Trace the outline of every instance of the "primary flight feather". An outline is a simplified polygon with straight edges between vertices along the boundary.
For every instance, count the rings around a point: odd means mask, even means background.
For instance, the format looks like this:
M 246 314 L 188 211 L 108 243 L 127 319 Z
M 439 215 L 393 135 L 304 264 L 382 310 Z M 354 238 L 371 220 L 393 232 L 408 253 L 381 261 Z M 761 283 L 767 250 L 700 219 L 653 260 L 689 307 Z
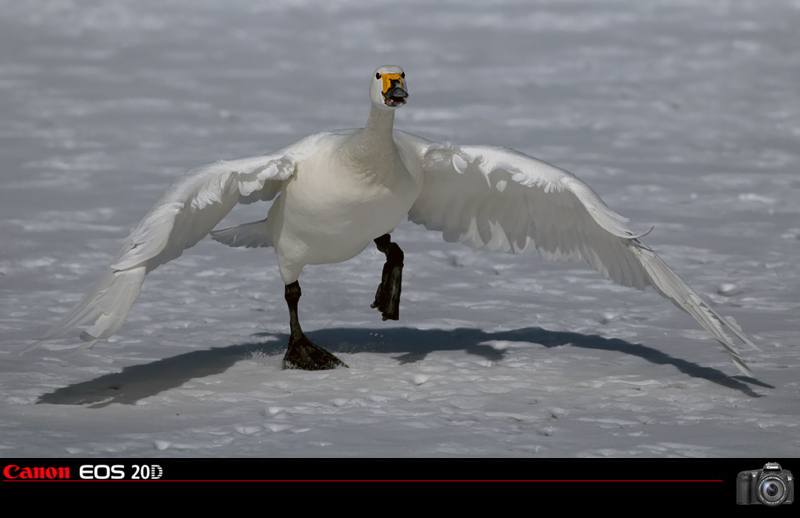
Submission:
M 337 358 L 307 339 L 300 326 L 296 308 L 301 295 L 298 279 L 305 265 L 341 262 L 360 254 L 373 240 L 387 258 L 373 305 L 387 319 L 398 320 L 404 253 L 389 235 L 406 216 L 413 222 L 442 233 L 446 241 L 462 243 L 474 249 L 519 253 L 534 249 L 545 259 L 584 261 L 613 282 L 642 290 L 648 286 L 696 319 L 721 344 L 743 374 L 753 376 L 725 329 L 754 349 L 758 349 L 737 326 L 720 315 L 690 287 L 648 246 L 626 227 L 627 220 L 610 210 L 594 191 L 571 173 L 511 149 L 485 146 L 460 146 L 436 143 L 393 128 L 395 110 L 405 104 L 408 94 L 404 71 L 395 65 L 378 68 L 370 82 L 371 111 L 365 128 L 316 134 L 269 155 L 206 164 L 181 175 L 161 196 L 125 242 L 110 267 L 73 309 L 26 351 L 50 339 L 61 337 L 80 324 L 92 324 L 81 335 L 84 350 L 117 332 L 139 294 L 146 273 L 175 258 L 210 233 L 213 238 L 231 246 L 275 248 L 290 315 L 290 340 L 282 367 L 314 370 L 346 365 Z M 276 199 L 264 220 L 211 232 L 235 204 Z

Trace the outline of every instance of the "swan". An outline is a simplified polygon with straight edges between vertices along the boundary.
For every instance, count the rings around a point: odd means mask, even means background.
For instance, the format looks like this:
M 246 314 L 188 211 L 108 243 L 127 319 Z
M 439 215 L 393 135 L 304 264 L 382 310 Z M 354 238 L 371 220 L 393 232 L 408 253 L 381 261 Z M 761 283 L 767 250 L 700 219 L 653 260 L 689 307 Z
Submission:
M 43 341 L 61 337 L 80 324 L 92 324 L 81 333 L 80 353 L 118 332 L 138 295 L 146 274 L 180 255 L 210 233 L 215 240 L 234 247 L 274 247 L 290 316 L 290 339 L 281 367 L 314 370 L 347 366 L 340 359 L 311 342 L 302 331 L 297 311 L 301 290 L 298 280 L 305 266 L 346 261 L 361 253 L 372 241 L 387 258 L 372 307 L 381 312 L 383 320 L 398 320 L 404 256 L 400 246 L 391 240 L 391 232 L 404 218 L 441 233 L 447 242 L 460 242 L 474 249 L 520 253 L 534 249 L 547 260 L 585 261 L 605 278 L 642 291 L 648 286 L 693 317 L 720 342 L 742 374 L 754 377 L 724 328 L 753 348 L 760 351 L 733 321 L 727 320 L 690 288 L 641 238 L 650 233 L 636 234 L 626 227 L 627 220 L 609 209 L 594 191 L 571 173 L 511 149 L 487 146 L 462 146 L 433 142 L 393 128 L 395 110 L 407 104 L 408 88 L 402 67 L 382 66 L 373 73 L 368 90 L 372 106 L 364 129 L 342 130 L 311 135 L 277 152 L 261 156 L 214 162 L 188 171 L 171 184 L 127 238 L 113 262 L 85 296 L 61 320 L 23 353 L 38 347 Z M 236 204 L 276 199 L 264 220 L 219 230 L 212 230 Z

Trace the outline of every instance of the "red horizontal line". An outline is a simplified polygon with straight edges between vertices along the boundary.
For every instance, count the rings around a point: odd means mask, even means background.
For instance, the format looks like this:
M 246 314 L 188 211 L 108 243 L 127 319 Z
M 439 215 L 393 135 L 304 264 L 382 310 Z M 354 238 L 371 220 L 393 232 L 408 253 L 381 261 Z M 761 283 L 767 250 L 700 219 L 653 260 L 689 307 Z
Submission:
M 147 482 L 177 482 L 182 483 L 225 482 L 278 483 L 723 483 L 722 479 L 237 479 L 233 480 L 215 479 L 190 479 L 168 480 L 161 479 L 149 480 L 133 480 L 129 479 L 103 480 L 90 479 L 84 480 L 33 480 L 5 479 L 1 482 L 132 482 L 136 483 Z

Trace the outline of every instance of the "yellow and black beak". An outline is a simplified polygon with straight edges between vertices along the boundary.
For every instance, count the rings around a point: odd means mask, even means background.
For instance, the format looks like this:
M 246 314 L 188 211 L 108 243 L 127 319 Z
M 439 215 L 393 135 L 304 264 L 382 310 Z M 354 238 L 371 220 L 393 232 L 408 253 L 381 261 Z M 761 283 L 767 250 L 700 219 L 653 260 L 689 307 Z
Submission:
M 384 103 L 388 106 L 393 107 L 404 105 L 409 94 L 405 90 L 405 85 L 404 78 L 399 74 L 384 74 L 381 76 L 382 82 L 382 91 L 384 99 Z

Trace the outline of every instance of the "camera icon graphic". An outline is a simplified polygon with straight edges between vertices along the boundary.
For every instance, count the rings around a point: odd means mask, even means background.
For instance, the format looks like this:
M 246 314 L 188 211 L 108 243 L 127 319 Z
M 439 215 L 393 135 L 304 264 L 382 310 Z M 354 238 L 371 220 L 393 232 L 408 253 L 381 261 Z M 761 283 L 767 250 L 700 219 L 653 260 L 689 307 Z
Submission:
M 777 506 L 792 503 L 794 494 L 794 481 L 791 471 L 783 470 L 778 463 L 766 463 L 762 470 L 742 471 L 737 475 L 737 505 L 754 505 Z

